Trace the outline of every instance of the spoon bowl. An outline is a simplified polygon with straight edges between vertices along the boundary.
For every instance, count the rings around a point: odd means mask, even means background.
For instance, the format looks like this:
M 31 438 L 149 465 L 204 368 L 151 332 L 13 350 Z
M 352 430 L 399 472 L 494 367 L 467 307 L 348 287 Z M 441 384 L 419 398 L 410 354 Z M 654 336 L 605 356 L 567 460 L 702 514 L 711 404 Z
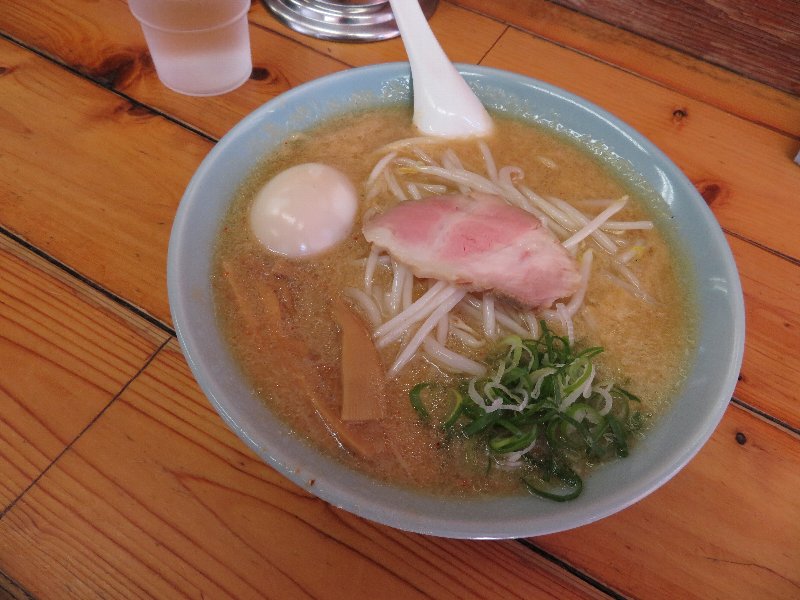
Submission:
M 492 119 L 481 102 L 447 57 L 431 30 L 419 4 L 416 0 L 389 0 L 408 56 L 412 74 L 414 111 L 413 120 L 416 127 L 425 135 L 444 137 L 469 137 L 490 135 L 493 129 Z

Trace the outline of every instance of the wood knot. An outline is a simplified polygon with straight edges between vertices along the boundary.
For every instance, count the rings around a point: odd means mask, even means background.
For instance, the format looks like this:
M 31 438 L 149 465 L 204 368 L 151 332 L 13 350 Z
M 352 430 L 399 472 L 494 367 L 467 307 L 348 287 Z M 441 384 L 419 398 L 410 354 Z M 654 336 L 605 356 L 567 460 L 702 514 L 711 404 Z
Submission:
M 257 81 L 261 81 L 269 79 L 271 75 L 270 71 L 264 67 L 254 67 L 251 72 L 250 79 Z
M 5 75 L 8 71 L 9 73 L 9 69 L 8 67 L 0 66 L 0 76 Z
M 735 435 L 736 442 L 740 445 L 742 445 L 746 444 L 747 440 L 747 438 L 745 434 L 741 432 L 737 432 Z
M 133 79 L 139 75 L 143 63 L 147 62 L 140 53 L 131 51 L 127 52 L 119 52 L 106 57 L 97 67 L 89 70 L 89 74 L 107 86 L 123 88 L 127 86 Z
M 708 181 L 702 181 L 695 184 L 699 192 L 709 206 L 715 203 L 718 204 L 727 198 L 728 193 L 727 188 L 718 182 Z
M 251 72 L 250 79 L 254 81 L 263 82 L 272 87 L 278 87 L 288 89 L 291 87 L 288 82 L 279 69 L 275 68 L 270 68 L 262 66 L 254 66 Z
M 136 102 L 124 101 L 113 108 L 113 115 L 121 117 L 127 116 L 137 118 L 148 118 L 154 115 L 153 111 L 145 106 Z
M 688 113 L 687 109 L 683 108 L 676 108 L 672 113 L 673 121 L 679 122 L 688 117 Z
M 128 114 L 135 117 L 149 117 L 154 115 L 153 111 L 147 107 L 141 104 L 135 103 L 130 106 L 127 110 Z

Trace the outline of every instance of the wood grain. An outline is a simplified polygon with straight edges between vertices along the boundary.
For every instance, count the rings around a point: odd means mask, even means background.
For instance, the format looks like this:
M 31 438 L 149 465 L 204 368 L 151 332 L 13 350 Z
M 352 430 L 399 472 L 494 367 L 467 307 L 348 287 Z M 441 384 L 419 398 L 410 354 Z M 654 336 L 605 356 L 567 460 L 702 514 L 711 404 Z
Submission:
M 198 390 L 175 344 L 171 344 L 13 509 L 0 522 L 0 570 L 14 574 L 15 579 L 37 598 L 140 597 L 287 598 L 528 598 L 532 597 L 601 598 L 603 594 L 516 542 L 475 542 L 446 540 L 399 532 L 352 516 L 314 498 L 264 465 L 234 437 Z M 48 577 L 41 577 L 41 566 L 47 565 Z
M 124 2 L 117 0 L 97 0 L 88 11 L 83 0 L 66 0 L 62 2 L 27 2 L 23 0 L 10 0 L 0 3 L 0 31 L 103 84 L 192 126 L 214 138 L 219 138 L 244 116 L 273 97 L 301 83 L 346 68 L 345 64 L 327 57 L 285 37 L 258 27 L 251 27 L 251 43 L 254 67 L 250 80 L 237 90 L 221 96 L 197 98 L 179 94 L 164 87 L 158 80 L 140 28 Z M 255 3 L 250 13 L 265 12 L 264 8 Z
M 167 336 L 33 254 L 24 250 L 4 236 L 0 236 L 0 365 L 0 456 L 0 514 L 15 500 L 136 374 Z
M 792 0 L 672 0 L 552 0 L 557 3 L 591 15 L 600 19 L 671 47 L 676 47 L 705 61 L 719 65 L 793 94 L 800 94 L 800 32 L 796 26 L 800 21 L 800 3 Z
M 543 79 L 595 102 L 636 128 L 658 146 L 682 169 L 704 196 L 723 228 L 799 260 L 800 243 L 795 232 L 786 226 L 787 222 L 800 222 L 800 204 L 796 199 L 796 190 L 800 189 L 800 170 L 792 161 L 796 148 L 795 140 L 762 127 L 572 51 L 515 30 L 509 30 L 501 38 L 482 63 Z M 527 60 L 529 56 L 537 56 L 536 64 Z
M 559 556 L 568 557 L 571 564 L 585 570 L 630 597 L 655 599 L 694 598 L 751 599 L 755 598 L 790 599 L 800 596 L 800 501 L 800 439 L 737 407 L 731 407 L 710 441 L 690 464 L 668 484 L 651 496 L 617 515 L 573 531 L 535 539 L 535 543 Z
M 486 2 L 482 0 L 454 0 L 457 4 L 529 31 L 540 37 L 581 52 L 655 82 L 687 96 L 707 103 L 752 121 L 800 138 L 800 97 L 787 93 L 690 56 L 680 51 L 681 45 L 674 49 L 545 0 L 505 0 L 498 2 Z M 536 55 L 527 58 L 535 64 L 539 60 Z M 594 3 L 581 3 L 592 8 Z
M 133 17 L 119 0 L 101 0 L 94 3 L 91 11 L 84 10 L 82 0 L 68 0 L 58 3 L 32 3 L 21 0 L 10 0 L 0 5 L 0 30 L 100 82 L 191 125 L 217 139 L 244 116 L 265 102 L 299 84 L 351 66 L 407 60 L 399 39 L 370 45 L 369 52 L 364 52 L 365 45 L 329 43 L 299 35 L 277 22 L 259 2 L 254 3 L 248 18 L 260 25 L 250 30 L 254 69 L 250 80 L 241 88 L 220 97 L 194 98 L 170 91 L 158 81 L 142 35 Z M 436 31 L 456 61 L 478 62 L 505 29 L 502 24 L 459 8 L 442 5 L 434 21 Z
M 800 387 L 800 361 L 795 360 L 795 354 L 800 345 L 800 286 L 800 266 L 792 263 L 743 241 L 727 236 L 738 267 L 745 299 L 746 323 L 745 351 L 739 381 L 735 393 L 736 398 L 769 414 L 800 430 L 800 405 L 797 391 Z
M 176 207 L 190 176 L 212 144 L 203 138 L 6 41 L 0 39 L 0 97 L 4 98 L 0 111 L 0 219 L 6 227 L 89 278 L 167 323 L 169 318 L 166 294 L 165 261 L 169 234 Z
M 15 582 L 0 571 L 0 600 L 30 600 L 33 598 Z

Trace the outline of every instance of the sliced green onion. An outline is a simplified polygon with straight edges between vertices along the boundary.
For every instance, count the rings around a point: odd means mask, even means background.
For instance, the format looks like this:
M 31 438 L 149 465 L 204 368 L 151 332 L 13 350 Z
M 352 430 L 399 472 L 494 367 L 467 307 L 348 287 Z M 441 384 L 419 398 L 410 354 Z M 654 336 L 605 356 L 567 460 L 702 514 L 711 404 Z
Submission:
M 616 452 L 619 457 L 628 457 L 628 449 L 626 440 L 626 436 L 623 432 L 623 428 L 620 422 L 614 417 L 608 414 L 607 418 L 614 440 L 614 444 L 616 448 Z
M 604 417 L 595 409 L 587 404 L 576 402 L 571 405 L 565 412 L 566 415 L 579 422 L 585 419 L 595 424 L 598 424 L 604 421 Z
M 487 361 L 487 376 L 466 380 L 447 388 L 451 401 L 442 426 L 451 434 L 473 438 L 476 446 L 488 449 L 490 466 L 492 454 L 498 457 L 514 452 L 526 451 L 522 456 L 539 480 L 547 484 L 544 488 L 523 477 L 524 486 L 533 494 L 556 501 L 575 499 L 583 490 L 583 482 L 575 469 L 584 459 L 592 462 L 628 455 L 628 441 L 636 430 L 643 426 L 644 418 L 640 412 L 630 413 L 629 402 L 640 402 L 639 398 L 615 384 L 604 384 L 605 396 L 590 380 L 597 373 L 592 360 L 603 352 L 602 347 L 590 347 L 578 351 L 571 346 L 568 339 L 554 334 L 542 321 L 540 339 L 524 339 L 512 334 L 491 352 Z M 420 383 L 410 391 L 411 404 L 423 420 L 429 420 L 429 412 L 423 400 L 423 391 L 432 384 Z M 610 413 L 601 415 L 600 408 L 607 407 L 608 395 L 611 399 Z M 570 396 L 576 400 L 562 409 L 562 401 Z M 559 486 L 568 488 L 563 494 Z M 552 480 L 555 488 L 548 488 Z
M 620 386 L 616 385 L 615 388 L 618 391 L 623 395 L 629 400 L 641 403 L 641 400 L 635 395 L 626 390 Z
M 446 429 L 452 427 L 458 420 L 464 408 L 464 397 L 462 393 L 454 388 L 450 388 L 449 393 L 453 398 L 453 402 L 452 407 L 443 424 L 442 427 Z
M 527 434 L 520 432 L 519 434 L 506 437 L 495 437 L 489 441 L 489 447 L 494 451 L 498 453 L 505 453 L 519 451 L 529 446 L 536 439 L 538 432 L 538 428 L 535 424 Z
M 572 489 L 562 494 L 555 493 L 551 491 L 544 490 L 534 485 L 524 478 L 520 478 L 529 492 L 540 497 L 559 502 L 563 502 L 575 499 L 581 494 L 583 487 L 583 481 L 581 477 L 571 469 L 567 467 L 563 467 L 553 474 L 561 481 Z
M 490 427 L 496 421 L 500 418 L 500 412 L 496 411 L 491 413 L 485 413 L 483 416 L 476 419 L 471 423 L 465 427 L 463 431 L 466 436 L 470 437 Z
M 429 414 L 422 401 L 421 397 L 422 391 L 432 385 L 428 382 L 424 382 L 418 384 L 413 387 L 409 394 L 412 406 L 417 412 L 422 420 L 425 421 L 429 419 Z

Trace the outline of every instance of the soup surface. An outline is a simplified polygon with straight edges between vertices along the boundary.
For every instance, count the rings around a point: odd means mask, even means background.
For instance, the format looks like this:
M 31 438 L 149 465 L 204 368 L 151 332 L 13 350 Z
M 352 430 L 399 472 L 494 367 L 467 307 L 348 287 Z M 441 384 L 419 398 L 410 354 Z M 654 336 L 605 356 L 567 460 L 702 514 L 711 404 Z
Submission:
M 259 396 L 303 439 L 376 478 L 445 494 L 515 493 L 521 491 L 519 480 L 527 465 L 510 467 L 491 459 L 477 441 L 422 421 L 408 399 L 410 390 L 420 382 L 462 383 L 465 376 L 449 372 L 420 355 L 385 383 L 384 418 L 362 422 L 330 423 L 342 412 L 341 333 L 333 314 L 335 303 L 345 296 L 345 289 L 363 287 L 365 262 L 372 249 L 360 231 L 366 219 L 398 203 L 387 182 L 367 189 L 365 184 L 388 144 L 416 136 L 408 110 L 393 107 L 344 116 L 286 141 L 278 151 L 266 158 L 239 190 L 221 228 L 214 261 L 213 285 L 218 316 L 232 351 Z M 628 194 L 631 199 L 613 219 L 620 221 L 654 221 L 655 228 L 617 232 L 630 280 L 613 269 L 612 257 L 589 238 L 580 244 L 579 253 L 594 247 L 594 262 L 583 304 L 570 325 L 575 348 L 602 347 L 604 351 L 594 358 L 597 380 L 614 380 L 641 400 L 634 404 L 641 421 L 640 436 L 664 410 L 682 382 L 694 345 L 692 302 L 679 252 L 671 246 L 669 224 L 653 197 L 615 174 L 607 162 L 552 130 L 496 116 L 497 131 L 486 143 L 497 166 L 510 164 L 524 171 L 524 182 L 542 197 L 557 197 L 593 215 L 611 200 Z M 329 164 L 347 175 L 360 193 L 360 208 L 351 235 L 332 250 L 312 258 L 290 259 L 268 252 L 251 233 L 247 217 L 256 192 L 273 177 L 292 165 L 313 162 Z M 420 146 L 436 162 L 449 149 L 468 170 L 485 173 L 485 158 L 475 141 L 450 141 Z M 451 339 L 453 347 L 476 361 L 484 360 L 504 332 L 476 347 Z M 546 311 L 538 313 L 555 333 L 567 336 L 565 323 Z M 388 369 L 398 351 L 399 341 L 380 349 L 381 364 Z M 345 449 L 339 426 L 358 437 L 360 451 Z M 377 284 L 391 286 L 391 273 L 379 263 L 374 276 Z M 473 314 L 455 312 L 473 332 L 481 329 Z M 579 473 L 590 469 L 596 460 L 586 459 L 575 468 Z M 425 282 L 415 281 L 414 298 L 425 292 Z M 417 181 L 424 197 L 425 177 Z M 458 192 L 458 186 L 449 184 L 447 192 Z

